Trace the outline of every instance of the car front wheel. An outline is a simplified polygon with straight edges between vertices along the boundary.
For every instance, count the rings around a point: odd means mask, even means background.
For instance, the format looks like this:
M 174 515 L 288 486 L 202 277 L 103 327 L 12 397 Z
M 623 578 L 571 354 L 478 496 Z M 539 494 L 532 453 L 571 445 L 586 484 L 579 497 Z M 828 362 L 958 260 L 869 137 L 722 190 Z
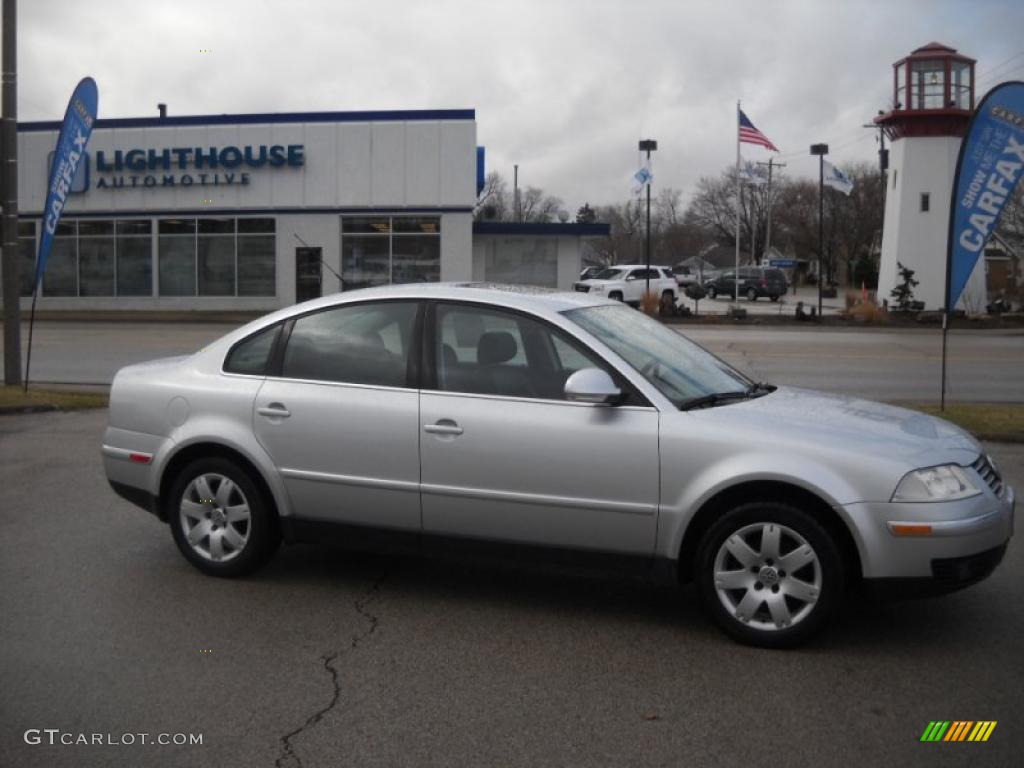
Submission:
M 618 291 L 613 291 L 608 294 L 608 299 L 619 301 L 623 301 L 623 296 L 622 292 Z
M 188 561 L 198 569 L 210 575 L 226 577 L 241 576 L 252 572 L 267 562 L 278 546 L 280 539 L 276 516 L 269 502 L 246 472 L 229 459 L 211 457 L 197 460 L 185 467 L 175 479 L 168 497 L 166 511 L 175 543 Z
M 757 300 L 758 296 L 757 290 L 752 287 L 747 289 L 746 294 L 747 299 L 752 302 Z
M 706 607 L 720 626 L 729 634 L 743 643 L 773 648 L 790 647 L 803 642 L 824 625 L 840 601 L 844 586 L 843 563 L 835 543 L 823 527 L 810 515 L 788 504 L 772 502 L 755 502 L 738 506 L 724 515 L 702 538 L 696 561 L 696 581 Z
M 707 291 L 707 297 L 710 299 L 715 299 L 717 295 L 717 289 L 713 286 L 708 286 Z

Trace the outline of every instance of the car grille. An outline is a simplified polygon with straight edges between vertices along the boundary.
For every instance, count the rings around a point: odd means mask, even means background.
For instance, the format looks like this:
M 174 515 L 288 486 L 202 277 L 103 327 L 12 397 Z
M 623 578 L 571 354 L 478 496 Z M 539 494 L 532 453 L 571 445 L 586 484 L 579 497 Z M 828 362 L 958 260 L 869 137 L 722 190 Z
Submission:
M 579 283 L 575 283 L 574 286 L 574 290 L 578 292 L 589 292 L 591 286 Z
M 982 453 L 972 465 L 981 477 L 997 496 L 1001 496 L 1003 485 L 1001 478 L 986 456 Z

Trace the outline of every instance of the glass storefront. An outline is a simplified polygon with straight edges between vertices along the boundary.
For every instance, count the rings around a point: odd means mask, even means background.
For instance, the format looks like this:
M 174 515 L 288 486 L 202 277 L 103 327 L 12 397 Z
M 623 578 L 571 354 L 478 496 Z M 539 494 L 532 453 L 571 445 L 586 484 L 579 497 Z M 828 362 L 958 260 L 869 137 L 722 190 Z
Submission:
M 223 218 L 170 218 L 157 220 L 156 256 L 157 284 L 155 295 L 153 283 L 154 258 L 153 219 L 76 219 L 70 218 L 60 222 L 47 263 L 41 294 L 49 297 L 182 296 L 276 296 L 276 246 L 275 223 L 273 218 L 245 219 Z M 21 295 L 32 296 L 37 242 L 35 221 L 19 222 L 19 249 L 21 260 Z
M 341 220 L 341 258 L 343 291 L 379 285 L 405 283 L 436 282 L 440 279 L 440 217 L 344 216 Z

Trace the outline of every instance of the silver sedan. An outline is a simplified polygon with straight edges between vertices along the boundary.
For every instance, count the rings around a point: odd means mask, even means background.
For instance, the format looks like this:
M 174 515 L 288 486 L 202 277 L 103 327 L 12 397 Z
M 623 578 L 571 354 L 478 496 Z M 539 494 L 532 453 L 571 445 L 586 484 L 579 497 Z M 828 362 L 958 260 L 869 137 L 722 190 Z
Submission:
M 894 593 L 947 591 L 981 580 L 999 564 L 1013 529 L 1014 493 L 971 435 L 938 418 L 863 400 L 756 383 L 667 327 L 617 302 L 584 295 L 482 285 L 435 284 L 360 290 L 308 302 L 256 320 L 192 355 L 126 367 L 114 379 L 102 453 L 113 490 L 167 522 L 181 554 L 200 570 L 215 576 L 243 576 L 266 562 L 281 541 L 335 541 L 349 547 L 398 547 L 423 552 L 474 552 L 491 558 L 525 556 L 634 570 L 673 583 L 693 580 L 714 620 L 739 641 L 777 647 L 800 643 L 824 624 L 854 584 Z

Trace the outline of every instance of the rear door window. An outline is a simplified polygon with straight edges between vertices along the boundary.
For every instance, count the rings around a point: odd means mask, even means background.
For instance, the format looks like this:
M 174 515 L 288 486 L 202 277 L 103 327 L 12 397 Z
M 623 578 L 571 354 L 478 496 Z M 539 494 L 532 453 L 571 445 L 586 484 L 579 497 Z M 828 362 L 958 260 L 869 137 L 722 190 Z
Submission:
M 394 387 L 406 387 L 410 349 L 413 344 L 413 331 L 418 304 L 410 301 L 391 301 L 341 306 L 303 316 L 296 320 L 285 350 L 282 375 L 287 378 Z

